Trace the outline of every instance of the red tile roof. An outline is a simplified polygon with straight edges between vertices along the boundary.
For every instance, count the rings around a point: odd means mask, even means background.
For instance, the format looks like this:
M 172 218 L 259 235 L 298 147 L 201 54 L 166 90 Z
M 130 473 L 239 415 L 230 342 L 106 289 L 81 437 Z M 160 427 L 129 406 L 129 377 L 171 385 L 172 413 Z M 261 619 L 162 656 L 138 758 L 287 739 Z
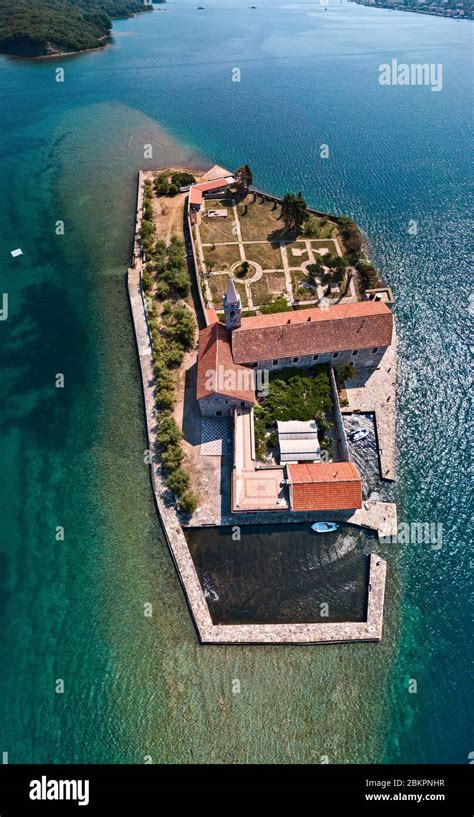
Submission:
M 197 400 L 212 394 L 218 394 L 238 400 L 255 403 L 255 391 L 253 385 L 253 371 L 247 367 L 235 364 L 233 360 L 230 342 L 230 332 L 220 323 L 214 323 L 199 332 L 199 340 L 197 375 Z
M 202 194 L 200 190 L 195 186 L 192 186 L 190 192 L 190 204 L 199 204 L 199 206 L 202 202 Z
M 361 477 L 352 462 L 338 462 L 336 463 L 312 463 L 296 464 L 287 466 L 288 479 L 292 485 L 292 511 L 311 511 L 350 510 L 362 507 L 362 488 Z
M 206 322 L 207 326 L 208 326 L 215 323 L 219 321 L 216 310 L 212 307 L 206 307 Z
M 203 193 L 216 189 L 221 189 L 229 186 L 232 176 L 227 178 L 222 178 L 211 181 L 200 183 L 192 186 L 190 192 L 190 204 L 202 204 Z
M 350 304 L 333 306 L 326 309 L 316 308 L 243 318 L 241 326 L 232 332 L 232 350 L 235 363 L 248 363 L 272 359 L 309 355 L 374 347 L 384 347 L 390 345 L 392 339 L 393 319 L 391 310 L 382 302 L 363 301 Z

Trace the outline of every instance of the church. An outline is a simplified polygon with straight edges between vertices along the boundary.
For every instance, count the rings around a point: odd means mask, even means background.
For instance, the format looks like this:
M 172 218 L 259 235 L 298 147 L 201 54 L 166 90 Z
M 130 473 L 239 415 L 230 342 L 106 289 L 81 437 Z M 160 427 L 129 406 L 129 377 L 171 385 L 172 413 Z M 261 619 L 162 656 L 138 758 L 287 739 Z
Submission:
M 243 317 L 240 297 L 231 277 L 224 299 L 224 323 L 219 321 L 214 310 L 208 310 L 208 324 L 199 334 L 196 396 L 203 416 L 232 416 L 236 408 L 251 408 L 256 401 L 255 384 L 257 371 L 310 366 L 320 363 L 330 364 L 335 367 L 351 361 L 356 367 L 376 368 L 392 341 L 393 317 L 391 310 L 382 300 L 366 300 L 352 303 L 247 317 Z

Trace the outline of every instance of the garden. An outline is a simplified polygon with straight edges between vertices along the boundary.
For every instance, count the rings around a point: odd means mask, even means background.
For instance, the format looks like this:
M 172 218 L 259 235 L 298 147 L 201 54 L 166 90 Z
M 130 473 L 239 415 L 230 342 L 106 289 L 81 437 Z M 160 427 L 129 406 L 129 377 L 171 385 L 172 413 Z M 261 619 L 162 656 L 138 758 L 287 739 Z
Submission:
M 254 423 L 256 454 L 258 461 L 274 457 L 278 446 L 276 421 L 316 421 L 321 449 L 326 452 L 329 458 L 332 454 L 332 442 L 329 434 L 333 428 L 333 401 L 328 366 L 318 365 L 305 369 L 288 368 L 270 373 L 268 394 L 260 399 L 254 410 Z

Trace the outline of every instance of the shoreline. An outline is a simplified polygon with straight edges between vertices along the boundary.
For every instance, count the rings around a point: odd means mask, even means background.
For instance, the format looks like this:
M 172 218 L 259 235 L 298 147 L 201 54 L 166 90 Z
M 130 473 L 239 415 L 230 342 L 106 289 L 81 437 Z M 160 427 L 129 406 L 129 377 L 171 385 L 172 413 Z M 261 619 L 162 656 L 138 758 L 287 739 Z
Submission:
M 102 51 L 112 46 L 113 30 L 113 26 L 110 33 L 102 36 L 98 39 L 106 41 L 94 47 L 70 51 L 59 51 L 55 53 L 35 55 L 21 54 L 12 53 L 4 51 L 0 51 L 0 56 L 15 59 L 32 61 L 58 59 L 65 57 L 76 56 L 97 51 Z M 129 16 L 123 17 L 111 17 L 112 21 L 117 20 L 129 20 L 150 12 L 144 11 L 134 13 Z M 155 10 L 152 6 L 151 11 Z
M 183 530 L 183 523 L 176 509 L 171 493 L 164 483 L 157 443 L 157 417 L 155 405 L 152 347 L 142 280 L 143 263 L 139 237 L 143 208 L 144 181 L 151 173 L 139 171 L 132 261 L 127 274 L 127 288 L 134 330 L 142 386 L 148 446 L 150 453 L 150 478 L 157 511 L 169 550 L 176 569 L 199 640 L 203 644 L 317 644 L 367 642 L 378 642 L 382 637 L 385 588 L 387 565 L 386 561 L 372 551 L 369 555 L 369 576 L 367 590 L 367 616 L 364 622 L 262 624 L 214 625 Z
M 395 12 L 397 11 L 409 13 L 419 14 L 457 21 L 464 21 L 473 22 L 474 18 L 467 16 L 451 15 L 440 13 L 426 9 L 420 9 L 416 7 L 411 7 L 388 5 L 384 5 L 376 2 L 372 3 L 360 0 L 349 0 L 357 5 L 365 6 L 371 8 L 376 8 Z

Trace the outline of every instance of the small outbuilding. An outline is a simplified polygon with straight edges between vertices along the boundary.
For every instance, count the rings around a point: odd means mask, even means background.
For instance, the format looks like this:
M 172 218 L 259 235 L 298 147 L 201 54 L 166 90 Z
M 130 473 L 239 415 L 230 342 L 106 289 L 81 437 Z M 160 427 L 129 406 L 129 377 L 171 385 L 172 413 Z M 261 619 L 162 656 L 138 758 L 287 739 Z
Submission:
M 283 463 L 308 461 L 309 462 L 320 462 L 320 447 L 318 438 L 317 425 L 315 421 L 277 421 L 278 437 L 280 453 L 280 462 Z

